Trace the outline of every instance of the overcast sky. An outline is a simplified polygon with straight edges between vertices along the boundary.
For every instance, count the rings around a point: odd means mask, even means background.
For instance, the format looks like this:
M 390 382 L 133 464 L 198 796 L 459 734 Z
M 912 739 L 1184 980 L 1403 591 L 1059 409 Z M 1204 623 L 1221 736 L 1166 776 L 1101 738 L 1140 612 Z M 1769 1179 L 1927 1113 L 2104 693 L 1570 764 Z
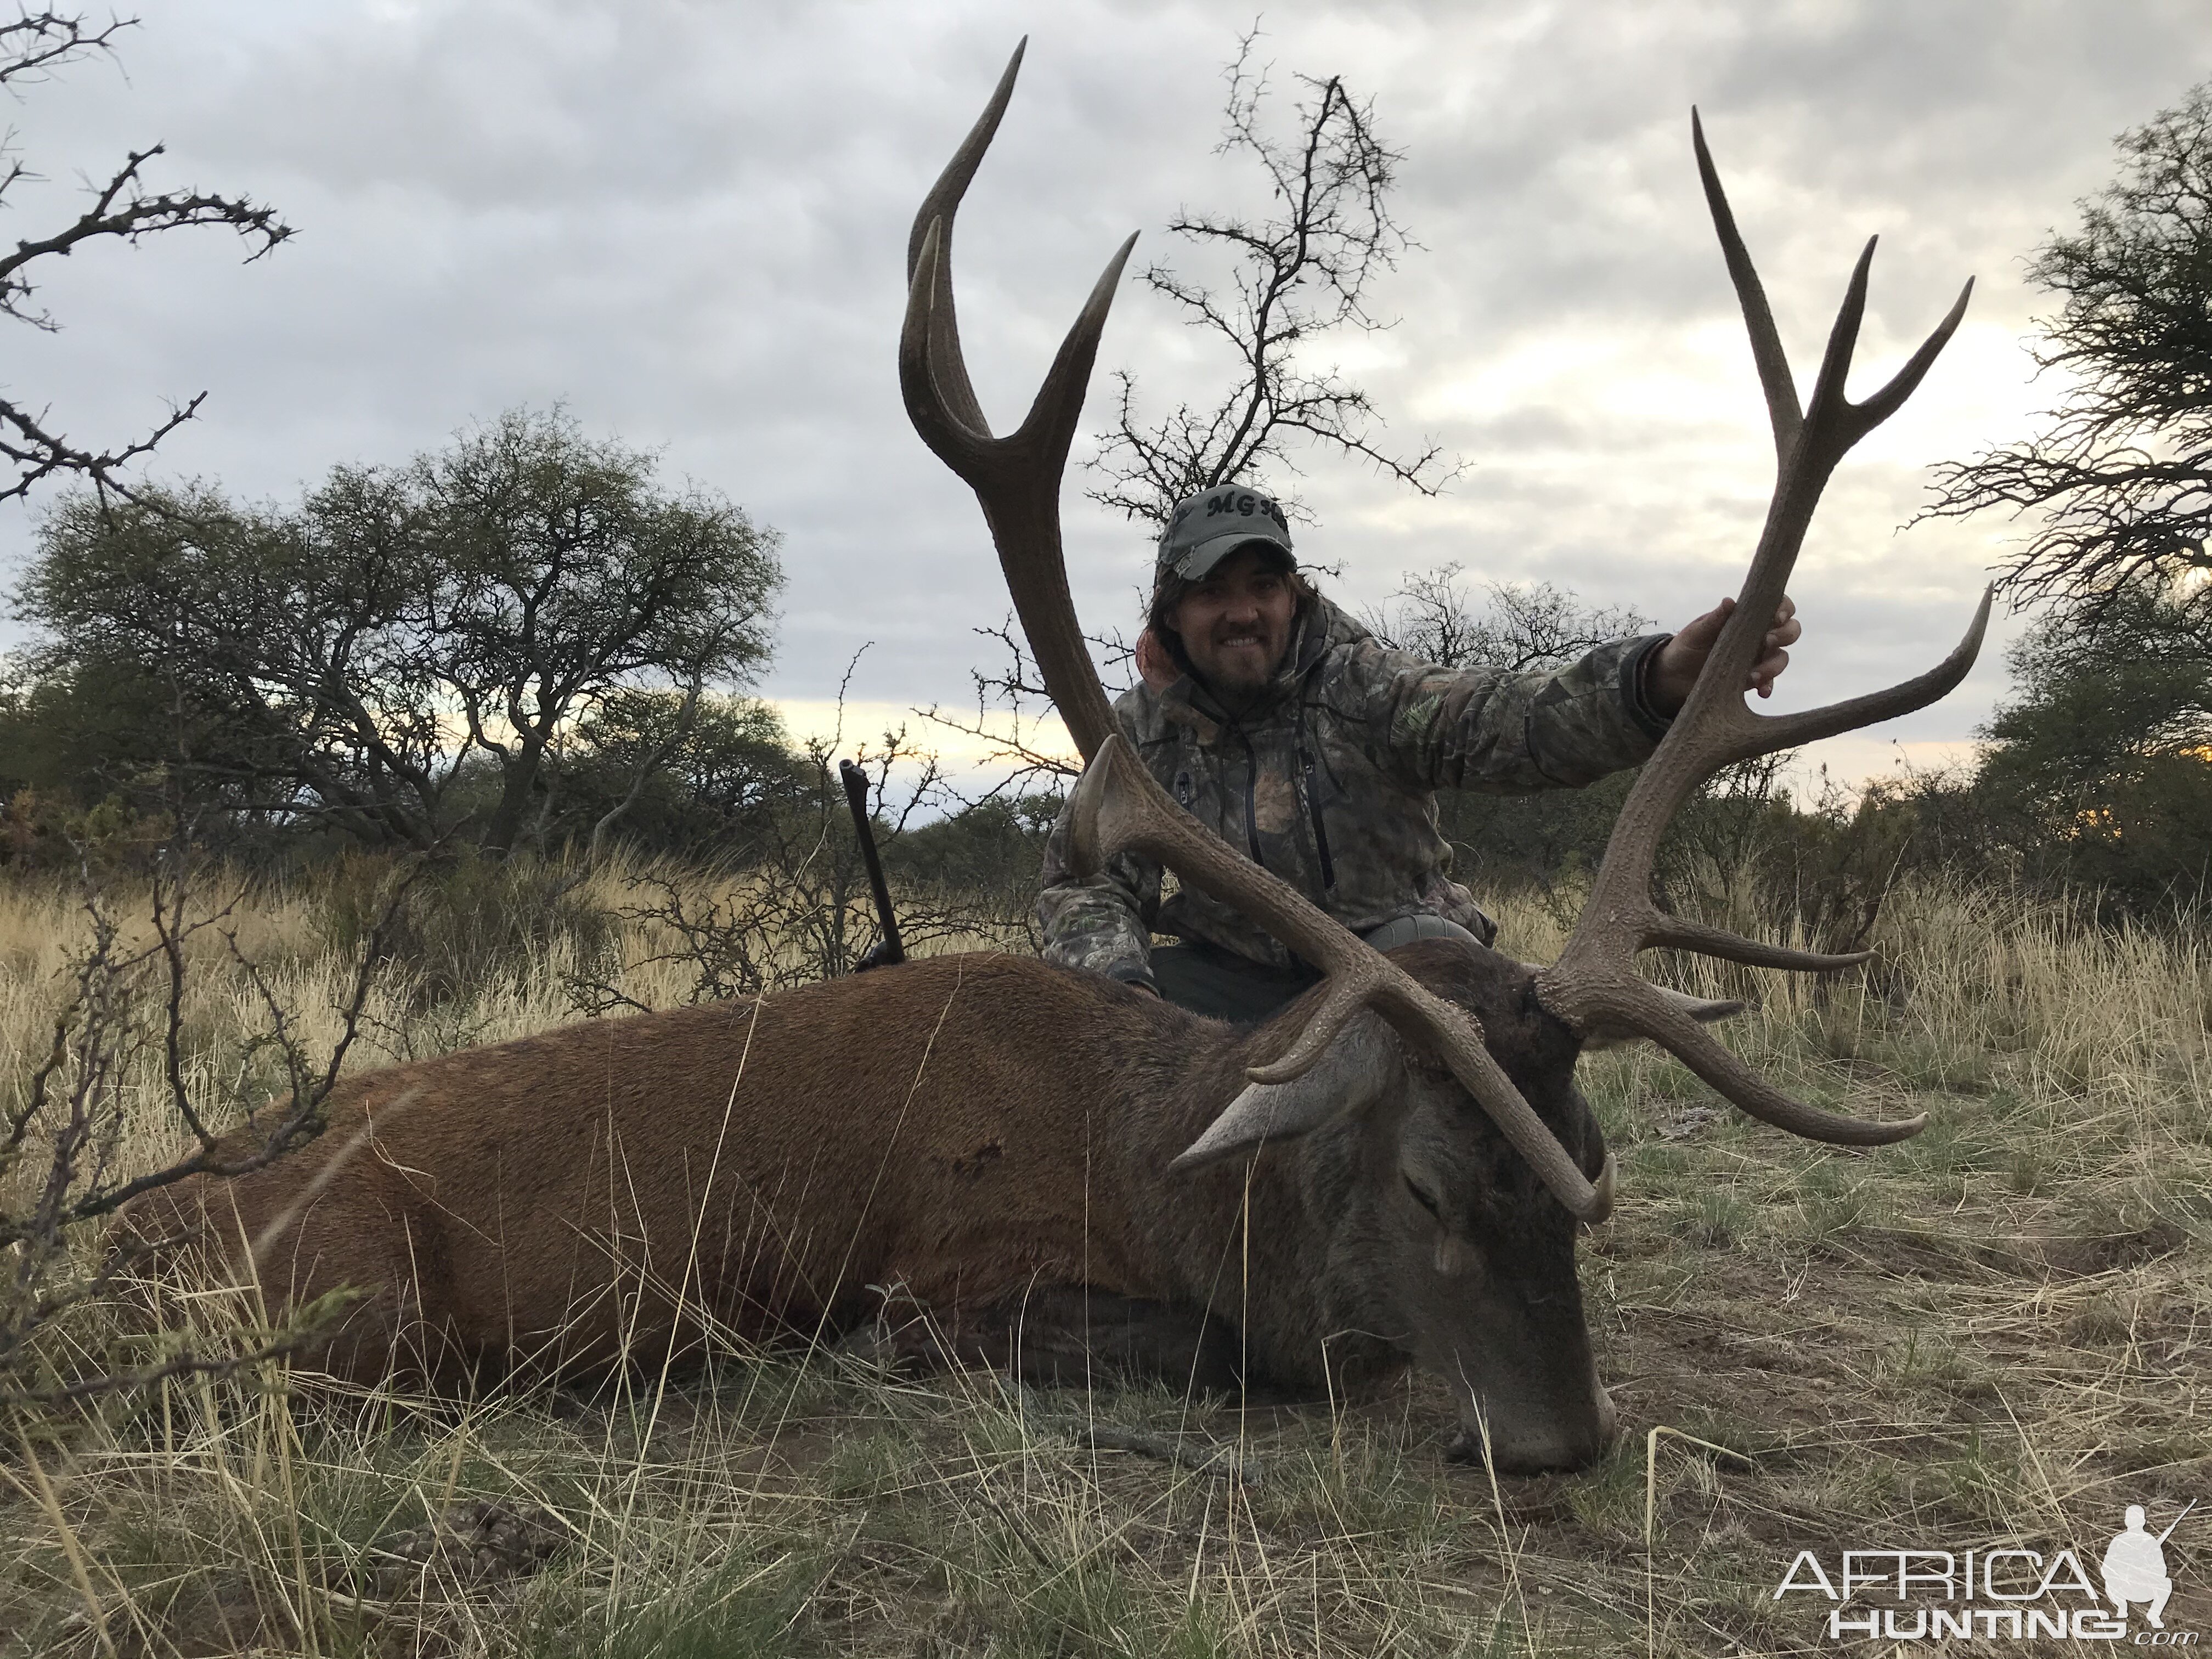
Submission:
M 124 40 L 121 68 L 87 62 L 17 98 L 15 143 L 46 183 L 18 186 L 10 235 L 50 231 L 128 146 L 167 143 L 151 181 L 246 193 L 279 206 L 300 235 L 252 266 L 215 232 L 82 253 L 45 275 L 58 335 L 14 328 L 2 382 L 83 442 L 115 442 L 203 389 L 204 416 L 163 446 L 155 474 L 217 480 L 236 496 L 289 498 L 337 463 L 398 462 L 507 407 L 565 402 L 587 429 L 664 452 L 668 476 L 720 489 L 786 538 L 780 655 L 761 688 L 811 725 L 860 646 L 848 731 L 969 695 L 966 671 L 1006 605 L 973 497 L 921 447 L 900 411 L 893 361 L 908 218 L 1024 32 L 1032 41 L 1012 108 L 963 211 L 957 263 L 970 367 L 994 422 L 1012 428 L 1097 270 L 1127 232 L 1142 231 L 1137 261 L 1178 256 L 1163 227 L 1179 208 L 1264 210 L 1257 173 L 1217 159 L 1224 64 L 1252 9 L 1231 3 L 748 3 L 742 0 L 168 0 Z M 1899 529 L 1925 493 L 1929 465 L 2024 435 L 2061 388 L 2030 380 L 2025 255 L 2113 175 L 2112 141 L 2212 72 L 2203 0 L 1460 3 L 1273 6 L 1259 54 L 1287 91 L 1294 72 L 1342 75 L 1406 155 L 1397 212 L 1421 243 L 1375 296 L 1395 330 L 1315 344 L 1374 394 L 1398 441 L 1438 441 L 1468 465 L 1446 495 L 1426 500 L 1318 455 L 1298 487 L 1320 520 L 1300 543 L 1355 605 L 1449 561 L 1487 580 L 1547 580 L 1676 624 L 1736 586 L 1772 482 L 1763 404 L 1691 161 L 1687 110 L 1697 104 L 1804 383 L 1860 241 L 1881 233 L 1856 389 L 1886 375 L 1972 274 L 1978 282 L 1966 325 L 1913 401 L 1844 465 L 1792 583 L 1809 631 L 1775 709 L 1844 696 L 1918 672 L 1948 649 L 2013 526 L 2001 520 Z M 1070 572 L 1086 624 L 1129 623 L 1150 565 L 1145 534 L 1084 501 L 1079 464 L 1066 489 Z M 1850 777 L 1956 754 L 2004 688 L 1996 650 L 1936 708 L 1821 751 Z M 1224 372 L 1159 301 L 1133 283 L 1117 302 L 1099 363 L 1132 369 L 1154 396 L 1205 389 Z M 37 506 L 0 509 L 0 549 L 20 559 Z

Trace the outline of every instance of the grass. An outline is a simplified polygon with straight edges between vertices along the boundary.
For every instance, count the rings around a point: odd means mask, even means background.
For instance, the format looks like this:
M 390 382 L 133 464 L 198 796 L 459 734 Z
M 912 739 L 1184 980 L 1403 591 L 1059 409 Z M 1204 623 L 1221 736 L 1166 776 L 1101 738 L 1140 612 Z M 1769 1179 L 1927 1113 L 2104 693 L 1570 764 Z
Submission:
M 887 1375 L 853 1358 L 723 1350 L 672 1380 L 627 1376 L 595 1395 L 545 1388 L 453 1402 L 382 1390 L 345 1401 L 286 1392 L 280 1378 L 170 1384 L 153 1401 L 104 1402 L 64 1425 L 15 1423 L 0 1453 L 0 1654 L 1144 1656 L 1795 1654 L 1828 1650 L 1825 1601 L 1771 1593 L 1796 1552 L 1888 1547 L 2075 1548 L 2092 1572 L 2127 1503 L 2150 1505 L 2154 1530 L 2212 1484 L 2212 958 L 2202 939 L 2097 930 L 2065 908 L 1926 884 L 1892 900 L 1875 990 L 1692 963 L 1662 964 L 1687 989 L 1759 999 L 1729 1041 L 1790 1090 L 1839 1109 L 1931 1115 L 1922 1138 L 1864 1155 L 1814 1146 L 1745 1121 L 1648 1048 L 1592 1055 L 1582 1078 L 1621 1155 L 1623 1204 L 1582 1252 L 1591 1326 L 1626 1432 L 1610 1456 L 1578 1474 L 1503 1481 L 1443 1461 L 1455 1413 L 1429 1380 L 1334 1410 L 1264 1411 L 1151 1389 L 1080 1395 L 1012 1389 L 990 1375 Z M 453 1036 L 489 1042 L 572 1018 L 559 982 L 580 945 L 555 935 L 459 1006 L 427 1008 L 402 985 L 380 994 L 362 1068 Z M 21 1086 L 76 925 L 65 897 L 0 890 L 0 1030 L 7 1089 Z M 346 975 L 317 894 L 257 896 L 239 911 L 243 944 L 303 1008 L 328 1002 Z M 255 1009 L 210 956 L 186 1012 L 196 1064 L 213 1075 L 246 1054 Z M 2202 1505 L 2166 1544 L 2175 1630 L 2212 1626 L 2212 1520 Z M 1250 1462 L 1167 1461 L 1104 1449 L 1091 1424 L 1243 1449 Z M 1560 939 L 1543 909 L 1503 900 L 1506 949 L 1543 960 Z M 671 1000 L 682 986 L 641 973 L 623 984 L 641 1001 Z M 636 963 L 659 947 L 633 927 L 608 947 Z M 152 1071 L 128 1079 L 159 1133 Z

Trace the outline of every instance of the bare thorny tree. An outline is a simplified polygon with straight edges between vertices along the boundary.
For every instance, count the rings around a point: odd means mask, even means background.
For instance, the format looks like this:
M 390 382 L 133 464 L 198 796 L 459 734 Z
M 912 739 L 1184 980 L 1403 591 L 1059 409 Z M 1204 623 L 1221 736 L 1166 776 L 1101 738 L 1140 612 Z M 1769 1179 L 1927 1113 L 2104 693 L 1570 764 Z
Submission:
M 975 701 L 972 714 L 933 705 L 916 712 L 932 723 L 989 744 L 986 764 L 1006 769 L 997 783 L 963 805 L 1036 788 L 1063 789 L 1082 774 L 1081 763 L 1052 743 L 1050 695 L 1010 611 L 999 624 L 973 630 L 979 638 L 994 642 L 998 666 L 969 670 Z M 1109 695 L 1118 695 L 1133 667 L 1133 647 L 1118 632 L 1103 636 L 1086 635 L 1096 654 L 1103 659 Z
M 323 1133 L 328 1099 L 353 1045 L 401 902 L 426 866 L 420 860 L 396 870 L 362 949 L 333 1044 L 319 1059 L 265 968 L 240 947 L 234 918 L 238 897 L 209 907 L 185 835 L 162 850 L 151 875 L 143 928 L 127 928 L 110 895 L 109 880 L 88 857 L 81 875 L 87 942 L 70 965 L 46 1054 L 14 1098 L 0 1105 L 0 1407 L 54 1403 L 189 1374 L 227 1374 L 281 1353 L 309 1333 L 328 1309 L 308 1310 L 278 1329 L 246 1326 L 210 1345 L 173 1341 L 130 1364 L 100 1345 L 76 1348 L 64 1326 L 72 1311 L 119 1294 L 154 1255 L 186 1242 L 113 1231 L 97 1249 L 88 1238 L 139 1194 L 200 1175 L 232 1177 L 266 1166 Z M 227 965 L 259 1018 L 218 1074 L 187 1027 L 186 985 L 211 957 Z M 182 1138 L 184 1149 L 147 1167 L 131 1152 L 150 1133 Z M 150 1077 L 156 1103 L 137 1105 Z
M 58 1369 L 55 1337 L 71 1311 L 111 1295 L 143 1261 L 148 1245 L 118 1242 L 95 1257 L 81 1242 L 137 1194 L 202 1173 L 239 1174 L 270 1163 L 320 1132 L 324 1108 L 356 1029 L 380 951 L 369 941 L 334 1050 L 317 1066 L 265 973 L 239 951 L 229 906 L 199 908 L 180 838 L 158 865 L 150 885 L 145 936 L 131 940 L 89 858 L 82 866 L 88 942 L 72 964 L 46 1054 L 12 1098 L 0 1104 L 0 1406 L 49 1403 L 176 1375 L 236 1370 L 284 1348 L 286 1332 L 244 1333 L 218 1352 L 179 1348 L 131 1370 L 97 1352 Z M 40 264 L 105 240 L 135 245 L 159 233 L 202 227 L 228 228 L 249 245 L 249 264 L 294 234 L 272 208 L 193 189 L 153 192 L 144 174 L 165 146 L 128 150 L 75 219 L 46 234 L 21 237 L 0 258 L 0 314 L 48 332 L 59 324 L 35 299 Z M 47 410 L 0 395 L 0 501 L 24 499 L 49 479 L 76 477 L 105 498 L 138 499 L 121 475 L 199 410 L 203 392 L 133 441 L 89 448 L 66 437 Z M 212 1099 L 193 1076 L 184 994 L 197 939 L 217 936 L 267 1019 L 245 1047 L 229 1090 Z M 0 25 L 0 84 L 15 92 L 88 57 L 113 57 L 117 38 L 138 21 L 115 17 L 96 27 L 82 14 L 24 10 Z M 128 1174 L 132 1079 L 150 1058 L 166 1096 L 163 1115 L 191 1143 L 179 1155 Z M 14 152 L 12 132 L 0 145 L 0 205 L 15 186 L 40 179 Z M 274 1096 L 246 1095 L 273 1063 L 283 1083 Z
M 1628 605 L 1587 609 L 1575 596 L 1547 582 L 1520 586 L 1494 582 L 1486 585 L 1486 606 L 1479 610 L 1456 563 L 1410 576 L 1391 602 L 1364 611 L 1361 621 L 1382 643 L 1447 668 L 1489 665 L 1516 673 L 1564 666 L 1599 645 L 1646 630 L 1652 622 Z
M 1270 96 L 1267 66 L 1255 64 L 1258 28 L 1245 33 L 1226 71 L 1225 130 L 1216 153 L 1252 157 L 1267 177 L 1273 212 L 1259 219 L 1181 210 L 1168 228 L 1206 252 L 1225 252 L 1236 264 L 1225 294 L 1163 263 L 1148 266 L 1141 279 L 1235 358 L 1237 373 L 1218 400 L 1182 404 L 1150 423 L 1139 414 L 1135 376 L 1117 370 L 1115 422 L 1090 465 L 1103 480 L 1086 494 L 1133 520 L 1158 526 L 1177 499 L 1271 467 L 1295 474 L 1297 447 L 1312 445 L 1366 461 L 1381 473 L 1425 495 L 1435 495 L 1458 471 L 1436 444 L 1407 454 L 1386 449 L 1374 430 L 1382 422 L 1370 395 L 1329 368 L 1316 369 L 1306 356 L 1315 337 L 1346 325 L 1370 332 L 1393 325 L 1370 309 L 1369 286 L 1414 243 L 1389 210 L 1401 155 L 1376 133 L 1371 100 L 1359 100 L 1338 77 L 1296 76 L 1292 136 L 1286 141 L 1271 132 L 1262 115 Z
M 271 210 L 245 198 L 187 190 L 149 193 L 143 171 L 165 149 L 159 143 L 131 151 L 105 180 L 92 186 L 92 200 L 75 220 L 46 234 L 22 237 L 0 259 L 0 314 L 51 332 L 59 325 L 35 301 L 34 267 L 106 239 L 135 244 L 153 234 L 196 227 L 229 228 L 250 246 L 249 262 L 269 252 L 294 233 Z M 0 457 L 15 470 L 11 479 L 0 471 L 0 501 L 21 498 L 56 475 L 77 477 L 101 493 L 133 497 L 119 475 L 198 412 L 206 395 L 203 392 L 178 406 L 149 432 L 134 441 L 106 449 L 80 447 L 56 428 L 50 412 L 0 395 Z M 43 81 L 56 70 L 89 56 L 113 55 L 116 37 L 138 20 L 114 19 L 95 28 L 82 14 L 26 11 L 0 25 L 0 84 L 13 88 Z M 8 143 L 0 143 L 0 205 L 12 186 L 37 179 Z

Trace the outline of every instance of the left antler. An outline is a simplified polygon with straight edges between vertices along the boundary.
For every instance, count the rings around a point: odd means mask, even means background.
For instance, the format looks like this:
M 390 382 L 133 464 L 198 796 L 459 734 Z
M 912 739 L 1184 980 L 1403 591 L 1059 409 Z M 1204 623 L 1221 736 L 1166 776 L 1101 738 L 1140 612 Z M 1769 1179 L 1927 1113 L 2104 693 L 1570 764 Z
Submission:
M 922 205 L 909 242 L 909 297 L 900 344 L 901 381 L 909 415 L 927 445 L 976 490 L 1033 653 L 1070 732 L 1090 763 L 1074 796 L 1072 863 L 1088 872 L 1126 850 L 1151 855 L 1192 885 L 1243 912 L 1329 977 L 1324 1001 L 1285 1057 L 1249 1074 L 1255 1084 L 1282 1083 L 1310 1069 L 1353 1013 L 1370 1006 L 1401 1034 L 1443 1060 L 1571 1213 L 1593 1222 L 1610 1212 L 1613 1160 L 1594 1184 L 1492 1059 L 1471 1015 L 1439 998 L 1270 872 L 1240 857 L 1180 810 L 1121 740 L 1084 641 L 1066 583 L 1056 498 L 1100 331 L 1133 237 L 1113 258 L 1065 340 L 1024 425 L 1008 438 L 992 436 L 962 363 L 948 261 L 953 215 L 1007 104 L 1023 52 L 1018 48 L 986 110 Z
M 1807 1107 L 1773 1088 L 1632 969 L 1635 953 L 1650 946 L 1670 946 L 1751 964 L 1826 973 L 1868 960 L 1870 951 L 1827 956 L 1767 945 L 1662 913 L 1649 896 L 1653 862 L 1664 829 L 1694 788 L 1723 765 L 1863 726 L 1926 706 L 1957 686 L 1974 661 L 1986 627 L 1991 598 L 1986 590 L 1966 638 L 1937 667 L 1897 686 L 1817 709 L 1771 717 L 1749 709 L 1742 694 L 1826 481 L 1848 449 L 1904 404 L 1959 325 L 1973 286 L 1970 279 L 1948 315 L 1887 384 L 1863 403 L 1851 404 L 1843 392 L 1863 312 L 1874 239 L 1861 253 L 1834 324 L 1809 403 L 1801 413 L 1793 377 L 1762 288 L 1734 221 L 1693 111 L 1693 144 L 1704 188 L 1746 319 L 1773 428 L 1779 471 L 1764 531 L 1736 604 L 1681 711 L 1639 776 L 1618 819 L 1587 903 L 1559 961 L 1538 975 L 1543 1005 L 1578 1030 L 1626 1030 L 1654 1038 L 1724 1096 L 1761 1121 L 1815 1139 L 1841 1144 L 1880 1144 L 1905 1139 L 1924 1127 L 1925 1115 L 1893 1123 L 1873 1123 Z
M 977 492 L 1019 617 L 1057 710 L 1087 763 L 1115 729 L 1110 708 L 1090 659 L 1066 583 L 1058 504 L 1060 479 L 1113 294 L 1137 236 L 1133 233 L 1109 262 L 1065 339 L 1023 425 L 1007 437 L 994 437 L 972 389 L 961 349 L 950 265 L 954 216 L 1010 100 L 1026 46 L 1026 36 L 1013 53 L 987 107 L 922 204 L 910 234 L 908 257 L 908 299 L 899 346 L 900 383 L 909 416 L 927 446 Z

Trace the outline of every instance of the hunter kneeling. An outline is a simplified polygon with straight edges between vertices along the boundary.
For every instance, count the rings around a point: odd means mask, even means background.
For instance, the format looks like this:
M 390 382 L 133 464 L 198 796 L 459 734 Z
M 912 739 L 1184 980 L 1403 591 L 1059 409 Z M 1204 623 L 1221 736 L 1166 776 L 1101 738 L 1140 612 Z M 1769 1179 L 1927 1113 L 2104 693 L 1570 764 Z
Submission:
M 1380 950 L 1437 935 L 1489 945 L 1496 928 L 1451 875 L 1452 852 L 1440 833 L 1433 791 L 1447 787 L 1514 793 L 1581 787 L 1648 758 L 1688 694 L 1735 602 L 1729 599 L 1674 632 L 1609 642 L 1558 671 L 1520 673 L 1488 666 L 1445 668 L 1385 647 L 1298 573 L 1284 510 L 1261 491 L 1229 484 L 1178 502 L 1158 543 L 1154 588 L 1137 655 L 1142 680 L 1114 706 L 1120 728 L 1162 787 L 1222 841 L 1284 879 Z M 1047 960 L 1103 974 L 1204 1014 L 1245 1024 L 1262 1020 L 1321 978 L 1245 915 L 1187 888 L 1163 904 L 1159 865 L 1127 854 L 1088 880 L 1071 872 L 1065 811 L 1047 848 L 1040 911 Z M 1747 686 L 1768 696 L 1802 630 L 1788 598 L 1778 607 Z M 1181 943 L 1154 948 L 1155 932 Z

